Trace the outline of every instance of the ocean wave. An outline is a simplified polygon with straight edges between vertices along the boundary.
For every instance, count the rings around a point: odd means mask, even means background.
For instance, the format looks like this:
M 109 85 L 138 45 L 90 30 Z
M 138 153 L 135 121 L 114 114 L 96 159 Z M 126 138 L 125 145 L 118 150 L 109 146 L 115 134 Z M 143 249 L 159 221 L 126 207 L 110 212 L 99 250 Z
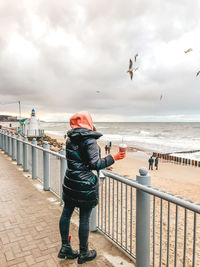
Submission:
M 173 131 L 171 130 L 163 130 L 163 132 L 167 133 L 171 133 Z
M 150 132 L 149 131 L 141 130 L 136 130 L 134 133 L 138 135 L 141 135 L 146 136 L 150 135 Z
M 150 136 L 155 137 L 159 137 L 157 138 L 162 137 L 166 136 L 160 133 L 157 134 L 153 134 Z

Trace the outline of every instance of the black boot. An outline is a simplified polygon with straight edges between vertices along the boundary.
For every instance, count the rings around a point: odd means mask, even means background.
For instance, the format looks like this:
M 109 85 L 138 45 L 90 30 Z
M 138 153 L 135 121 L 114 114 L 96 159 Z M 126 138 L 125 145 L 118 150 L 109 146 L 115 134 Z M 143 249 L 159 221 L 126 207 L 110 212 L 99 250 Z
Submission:
M 95 250 L 88 250 L 88 247 L 81 247 L 80 249 L 80 253 L 78 257 L 78 264 L 82 264 L 88 261 L 89 261 L 93 260 L 96 256 L 97 254 Z
M 58 254 L 58 258 L 65 259 L 74 259 L 78 257 L 78 251 L 72 249 L 70 244 L 63 244 Z

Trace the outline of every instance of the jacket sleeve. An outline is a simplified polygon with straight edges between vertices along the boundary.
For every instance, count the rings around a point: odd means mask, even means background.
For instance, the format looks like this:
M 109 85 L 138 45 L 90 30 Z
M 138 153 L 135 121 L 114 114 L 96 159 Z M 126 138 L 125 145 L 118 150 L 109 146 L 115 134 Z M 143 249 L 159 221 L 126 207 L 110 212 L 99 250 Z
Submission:
M 85 158 L 86 156 L 86 161 L 88 164 L 91 170 L 97 170 L 97 171 L 105 168 L 113 164 L 114 162 L 113 156 L 109 155 L 104 158 L 100 158 L 99 152 L 99 148 L 96 139 L 90 139 L 85 142 L 83 147 Z

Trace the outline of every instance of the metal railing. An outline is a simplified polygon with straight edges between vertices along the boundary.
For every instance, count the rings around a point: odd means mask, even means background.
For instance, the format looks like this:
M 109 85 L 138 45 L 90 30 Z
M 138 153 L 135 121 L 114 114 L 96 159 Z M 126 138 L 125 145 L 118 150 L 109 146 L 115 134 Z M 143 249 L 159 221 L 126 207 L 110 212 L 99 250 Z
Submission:
M 0 130 L 0 148 L 9 156 L 18 163 L 16 165 L 22 165 L 24 171 L 28 171 L 32 173 L 32 179 L 37 179 L 43 184 L 43 188 L 45 191 L 50 190 L 56 194 L 57 196 L 61 198 L 62 192 L 62 186 L 64 175 L 67 165 L 65 154 L 65 146 L 59 153 L 49 150 L 49 144 L 45 141 L 43 147 L 38 146 L 35 137 L 30 144 L 25 136 L 22 141 L 21 135 L 17 135 L 11 134 L 5 130 Z
M 155 188 L 150 187 L 150 178 L 144 169 L 140 169 L 140 175 L 136 176 L 136 181 L 129 179 L 123 177 L 105 170 L 101 171 L 105 176 L 105 181 L 100 186 L 100 202 L 98 208 L 97 228 L 111 239 L 131 256 L 136 259 L 136 266 L 181 266 L 185 267 L 194 266 L 200 266 L 200 225 L 198 220 L 200 217 L 200 204 L 190 201 Z
M 136 176 L 136 181 L 126 178 L 105 170 L 100 172 L 99 205 L 93 209 L 90 221 L 90 231 L 99 230 L 117 245 L 123 249 L 132 259 L 136 261 L 136 267 L 160 266 L 189 267 L 200 266 L 200 225 L 199 223 L 200 205 L 155 188 L 151 187 L 150 177 L 146 168 L 141 168 Z M 49 150 L 49 146 L 46 141 L 42 147 L 37 146 L 37 142 L 34 138 L 31 144 L 25 139 L 21 141 L 21 137 L 12 135 L 5 131 L 0 130 L 0 148 L 14 160 L 16 160 L 18 165 L 22 165 L 25 171 L 31 171 L 33 179 L 39 179 L 43 184 L 43 189 L 52 191 L 61 198 L 63 177 L 66 169 L 65 149 L 64 146 L 60 154 Z

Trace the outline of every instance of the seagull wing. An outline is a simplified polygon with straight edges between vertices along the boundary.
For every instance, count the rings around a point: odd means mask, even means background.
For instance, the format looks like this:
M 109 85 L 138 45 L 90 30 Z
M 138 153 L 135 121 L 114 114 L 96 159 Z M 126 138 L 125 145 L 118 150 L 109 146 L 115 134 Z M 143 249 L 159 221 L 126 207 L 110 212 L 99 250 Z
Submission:
M 133 64 L 131 59 L 130 58 L 129 65 L 129 69 L 133 68 L 132 67 L 132 63 Z
M 183 52 L 187 53 L 192 51 L 192 48 L 190 48 L 186 50 Z
M 137 67 L 133 70 L 136 71 L 140 68 L 138 67 Z
M 200 73 L 200 71 L 198 71 L 196 75 L 197 77 Z
M 135 57 L 135 63 L 138 55 L 139 54 L 136 54 Z
M 133 77 L 133 72 L 131 70 L 130 75 L 131 81 Z

